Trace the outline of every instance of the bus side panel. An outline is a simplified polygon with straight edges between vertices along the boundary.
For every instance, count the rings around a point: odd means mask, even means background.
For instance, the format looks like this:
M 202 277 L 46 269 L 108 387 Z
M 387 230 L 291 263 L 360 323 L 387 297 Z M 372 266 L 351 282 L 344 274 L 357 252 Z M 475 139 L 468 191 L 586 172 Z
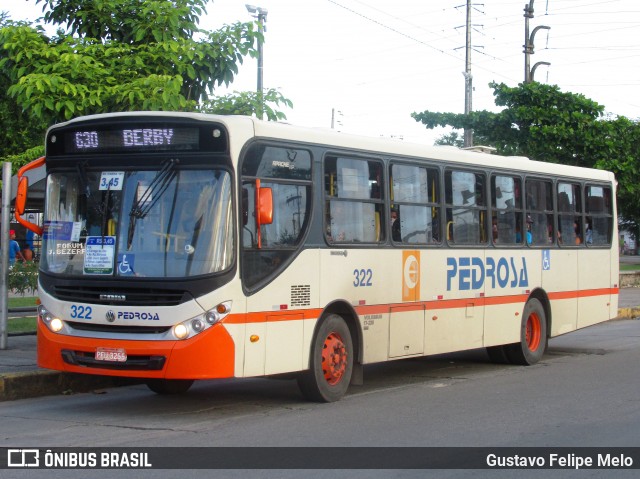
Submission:
M 612 251 L 607 249 L 578 250 L 578 282 L 580 293 L 578 300 L 578 316 L 577 327 L 580 328 L 610 319 L 610 310 L 612 285 L 611 281 Z
M 243 376 L 255 376 L 284 373 L 307 369 L 310 344 L 309 338 L 312 333 L 319 311 L 313 306 L 318 304 L 319 286 L 318 250 L 305 250 L 299 254 L 289 266 L 273 281 L 257 292 L 247 298 L 247 316 L 244 343 L 245 353 L 243 371 Z
M 363 363 L 370 363 L 388 360 L 390 319 L 390 303 L 402 303 L 402 254 L 400 250 L 342 249 L 320 250 L 320 277 L 324 278 L 320 286 L 319 308 L 323 308 L 336 301 L 343 301 L 353 306 L 357 313 L 363 335 Z M 398 321 L 403 320 L 398 316 Z
M 548 269 L 544 270 L 542 285 L 549 297 L 551 305 L 552 319 L 550 337 L 556 336 L 573 331 L 577 328 L 578 302 L 577 298 L 578 292 L 578 255 L 576 249 L 566 248 L 568 249 L 555 249 L 549 250 L 549 262 Z
M 449 250 L 426 250 L 421 252 L 421 299 L 430 301 L 430 306 L 426 311 L 425 340 L 425 354 L 433 354 L 477 348 L 483 346 L 484 314 L 483 299 L 480 294 L 484 292 L 484 284 L 480 289 L 474 288 L 474 277 L 478 281 L 483 272 L 484 264 L 484 250 L 471 250 L 451 249 Z

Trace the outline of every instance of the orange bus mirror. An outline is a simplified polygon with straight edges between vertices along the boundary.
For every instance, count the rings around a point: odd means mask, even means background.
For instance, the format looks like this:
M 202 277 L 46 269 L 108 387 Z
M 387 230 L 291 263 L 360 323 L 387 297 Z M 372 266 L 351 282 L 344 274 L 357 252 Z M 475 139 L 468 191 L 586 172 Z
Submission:
M 15 218 L 21 225 L 39 235 L 43 234 L 43 228 L 26 220 L 22 216 L 26 208 L 28 188 L 28 178 L 24 176 L 27 171 L 43 166 L 45 163 L 45 157 L 41 157 L 21 167 L 18 171 L 18 183 L 15 202 Z
M 258 221 L 259 225 L 270 224 L 273 222 L 273 200 L 272 189 L 267 187 L 263 187 L 258 190 L 259 200 Z
M 19 215 L 23 215 L 26 207 L 27 196 L 28 186 L 28 177 L 22 177 L 18 183 L 15 201 L 15 210 Z

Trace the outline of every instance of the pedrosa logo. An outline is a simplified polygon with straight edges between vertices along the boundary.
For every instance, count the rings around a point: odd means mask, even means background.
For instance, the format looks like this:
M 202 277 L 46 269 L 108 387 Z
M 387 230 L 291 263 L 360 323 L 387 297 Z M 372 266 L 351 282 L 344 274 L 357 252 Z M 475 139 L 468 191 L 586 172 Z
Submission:
M 478 290 L 484 288 L 485 282 L 489 282 L 488 286 L 493 289 L 511 287 L 528 287 L 528 278 L 526 261 L 524 257 L 512 257 L 488 258 L 484 259 L 480 257 L 448 257 L 447 262 L 447 290 L 455 289 L 462 290 Z

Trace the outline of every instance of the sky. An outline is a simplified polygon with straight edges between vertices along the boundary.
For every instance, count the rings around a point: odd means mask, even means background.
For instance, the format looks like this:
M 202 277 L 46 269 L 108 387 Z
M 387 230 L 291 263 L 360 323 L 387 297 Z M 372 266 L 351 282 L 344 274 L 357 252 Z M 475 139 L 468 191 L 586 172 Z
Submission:
M 463 113 L 465 88 L 466 0 L 247 0 L 267 10 L 263 63 L 265 88 L 276 88 L 293 102 L 293 109 L 283 109 L 289 123 L 306 126 L 332 128 L 349 133 L 400 138 L 406 141 L 431 144 L 447 130 L 429 130 L 411 118 L 411 112 L 429 111 Z M 487 0 L 471 1 L 471 73 L 473 78 L 472 109 L 498 111 L 489 83 L 493 81 L 515 87 L 524 80 L 525 7 L 533 2 L 534 16 L 529 22 L 530 33 L 538 26 L 549 26 L 535 33 L 531 63 L 550 62 L 550 66 L 540 65 L 535 72 L 535 81 L 558 85 L 562 91 L 582 94 L 602 105 L 609 114 L 640 120 L 640 2 L 636 0 Z M 208 4 L 207 13 L 200 21 L 200 28 L 214 31 L 225 24 L 253 20 L 242 0 L 216 0 Z M 219 92 L 255 90 L 257 83 L 257 61 L 248 57 L 228 91 L 221 88 Z M 14 0 L 0 7 L 15 20 L 34 20 L 43 13 L 34 0 Z

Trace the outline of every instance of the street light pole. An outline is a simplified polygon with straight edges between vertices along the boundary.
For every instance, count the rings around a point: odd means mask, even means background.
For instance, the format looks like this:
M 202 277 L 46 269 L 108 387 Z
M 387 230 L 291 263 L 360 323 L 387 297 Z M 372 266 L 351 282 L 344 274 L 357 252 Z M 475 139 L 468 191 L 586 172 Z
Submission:
M 534 0 L 530 0 L 529 5 L 525 5 L 524 11 L 525 23 L 525 42 L 524 46 L 525 62 L 525 67 L 524 83 L 529 83 L 534 81 L 534 73 L 536 68 L 541 65 L 551 65 L 547 62 L 538 62 L 531 69 L 530 62 L 530 57 L 534 52 L 534 38 L 536 33 L 541 29 L 549 30 L 551 28 L 547 26 L 539 26 L 533 29 L 530 35 L 529 30 L 529 20 L 533 18 L 534 8 L 533 9 Z
M 268 11 L 267 9 L 246 4 L 247 11 L 252 15 L 252 17 L 257 19 L 260 36 L 258 40 L 258 50 L 257 85 L 257 91 L 259 103 L 259 109 L 256 116 L 260 119 L 263 119 L 264 106 L 263 87 L 263 53 L 264 33 L 266 30 L 265 24 Z

